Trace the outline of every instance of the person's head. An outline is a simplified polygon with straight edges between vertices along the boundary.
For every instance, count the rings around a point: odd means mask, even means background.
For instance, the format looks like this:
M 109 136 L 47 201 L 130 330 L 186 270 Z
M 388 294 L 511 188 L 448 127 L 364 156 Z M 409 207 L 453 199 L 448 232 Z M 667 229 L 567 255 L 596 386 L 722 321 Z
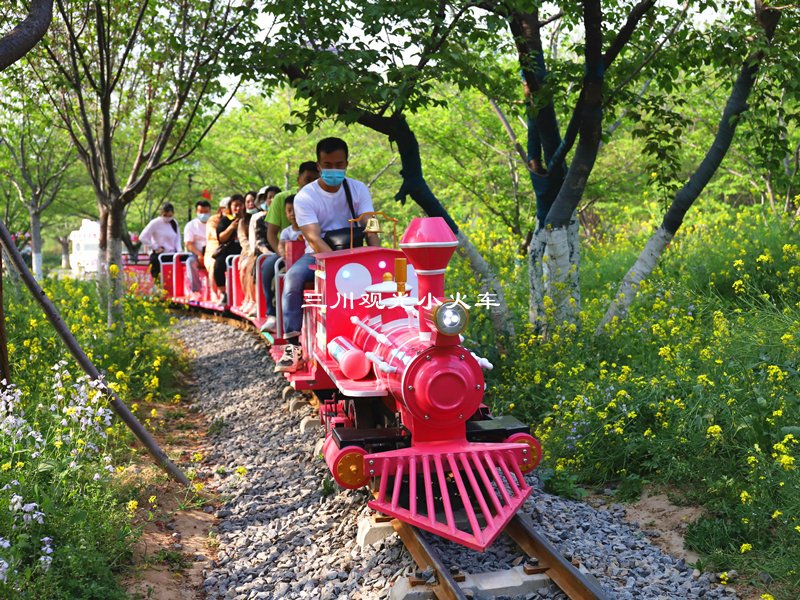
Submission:
M 211 205 L 209 201 L 205 200 L 200 200 L 196 202 L 195 206 L 197 218 L 204 223 L 208 221 L 210 217 L 211 209 Z
M 265 188 L 265 200 L 266 208 L 270 206 L 275 195 L 281 192 L 281 189 L 277 186 L 272 185 Z
M 230 201 L 228 205 L 228 210 L 230 214 L 234 217 L 240 217 L 244 214 L 245 208 L 245 197 L 241 194 L 235 194 L 231 196 Z
M 248 191 L 245 195 L 245 211 L 249 214 L 253 214 L 259 211 L 256 207 L 256 191 Z
M 167 202 L 162 205 L 160 214 L 163 220 L 167 222 L 172 221 L 174 214 L 174 207 L 171 203 Z
M 306 185 L 315 181 L 319 178 L 319 170 L 316 162 L 311 161 L 307 161 L 300 164 L 298 171 L 298 177 L 297 179 L 298 189 L 302 189 Z
M 227 213 L 228 209 L 228 205 L 231 198 L 227 196 L 221 199 L 218 209 L 218 215 L 221 216 Z
M 297 227 L 297 223 L 294 210 L 294 198 L 290 197 L 285 200 L 285 211 L 286 215 L 293 227 Z
M 321 181 L 327 188 L 337 189 L 344 179 L 346 170 L 348 165 L 349 152 L 348 147 L 345 141 L 339 138 L 332 137 L 322 139 L 318 143 L 316 149 L 317 162 Z

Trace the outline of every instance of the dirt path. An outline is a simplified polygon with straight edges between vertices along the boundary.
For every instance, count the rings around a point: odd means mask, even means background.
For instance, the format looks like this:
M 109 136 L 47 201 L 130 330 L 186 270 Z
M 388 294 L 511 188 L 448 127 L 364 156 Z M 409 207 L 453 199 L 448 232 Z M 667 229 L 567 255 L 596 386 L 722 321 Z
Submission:
M 198 492 L 188 491 L 166 477 L 164 473 L 154 466 L 146 453 L 139 452 L 140 460 L 121 475 L 124 482 L 134 488 L 138 504 L 134 525 L 142 528 L 141 536 L 134 548 L 133 569 L 125 578 L 122 584 L 132 598 L 154 600 L 190 600 L 203 598 L 202 584 L 205 570 L 209 568 L 216 556 L 216 543 L 211 530 L 215 520 L 214 474 L 209 474 L 203 464 L 209 446 L 207 436 L 210 425 L 201 414 L 194 412 L 189 398 L 173 404 L 147 405 L 146 411 L 156 410 L 158 417 L 152 420 L 156 425 L 154 435 L 170 457 L 178 458 L 177 463 L 194 478 L 193 483 L 203 488 Z M 184 382 L 188 388 L 196 382 L 189 379 Z

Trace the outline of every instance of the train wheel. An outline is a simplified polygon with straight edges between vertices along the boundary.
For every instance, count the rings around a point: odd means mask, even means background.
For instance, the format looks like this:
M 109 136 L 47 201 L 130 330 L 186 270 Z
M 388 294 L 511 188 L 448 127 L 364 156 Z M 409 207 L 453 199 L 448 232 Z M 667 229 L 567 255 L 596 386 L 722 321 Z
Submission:
M 356 429 L 369 429 L 375 427 L 375 422 L 372 402 L 374 401 L 370 398 L 361 398 L 357 399 L 353 398 L 348 400 L 347 405 L 347 414 Z

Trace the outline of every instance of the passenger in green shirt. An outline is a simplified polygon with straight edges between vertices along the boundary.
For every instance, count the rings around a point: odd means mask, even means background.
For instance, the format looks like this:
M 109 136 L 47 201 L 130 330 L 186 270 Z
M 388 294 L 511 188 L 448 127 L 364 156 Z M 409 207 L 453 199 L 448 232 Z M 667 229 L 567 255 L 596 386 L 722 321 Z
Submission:
M 303 187 L 319 178 L 319 174 L 316 162 L 308 161 L 301 164 L 298 171 L 297 184 L 297 188 L 288 190 L 275 195 L 269 208 L 265 219 L 267 226 L 267 238 L 271 247 L 277 249 L 279 240 L 278 237 L 280 232 L 291 224 L 285 212 L 285 199 L 296 194 Z

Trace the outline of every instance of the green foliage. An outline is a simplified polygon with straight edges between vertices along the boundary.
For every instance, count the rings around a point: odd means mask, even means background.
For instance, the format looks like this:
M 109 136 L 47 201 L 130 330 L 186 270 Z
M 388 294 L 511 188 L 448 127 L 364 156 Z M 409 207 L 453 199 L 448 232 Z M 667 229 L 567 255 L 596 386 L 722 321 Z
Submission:
M 533 425 L 543 446 L 546 489 L 573 496 L 582 485 L 618 484 L 618 497 L 635 498 L 645 482 L 667 483 L 694 492 L 694 500 L 706 506 L 707 519 L 696 524 L 688 537 L 698 550 L 711 555 L 717 568 L 734 568 L 749 575 L 757 568 L 768 571 L 777 582 L 775 589 L 800 585 L 794 570 L 800 550 L 800 481 L 797 465 L 800 449 L 800 239 L 789 218 L 774 218 L 762 207 L 731 208 L 713 202 L 694 215 L 692 223 L 679 232 L 653 276 L 641 285 L 628 319 L 613 323 L 606 335 L 594 337 L 593 330 L 615 292 L 618 279 L 636 255 L 647 232 L 627 210 L 601 215 L 602 236 L 587 245 L 582 260 L 583 273 L 581 327 L 564 325 L 546 341 L 528 333 L 490 375 L 489 396 L 496 412 L 510 413 Z M 512 249 L 497 243 L 488 227 L 477 223 L 477 231 L 468 230 L 480 249 L 504 262 Z M 503 277 L 510 297 L 524 299 L 527 278 L 524 263 Z M 480 344 L 480 352 L 492 355 L 492 337 L 479 337 L 471 324 L 468 342 Z M 454 290 L 468 280 L 469 273 L 456 269 L 447 284 Z M 482 314 L 473 308 L 474 324 L 481 331 Z
M 3 419 L 0 423 L 0 560 L 0 596 L 36 598 L 124 598 L 115 578 L 129 561 L 137 530 L 132 527 L 128 492 L 114 481 L 113 473 L 129 457 L 131 437 L 122 423 L 115 418 L 99 385 L 86 381 L 25 289 L 5 280 L 6 310 L 13 386 L 0 391 Z M 158 329 L 170 321 L 160 305 L 139 298 L 125 297 L 127 339 L 138 340 L 134 349 L 113 341 L 106 327 L 104 315 L 97 306 L 94 283 L 49 280 L 45 290 L 59 308 L 64 319 L 115 390 L 137 410 L 136 400 L 159 399 L 170 393 L 178 357 Z

